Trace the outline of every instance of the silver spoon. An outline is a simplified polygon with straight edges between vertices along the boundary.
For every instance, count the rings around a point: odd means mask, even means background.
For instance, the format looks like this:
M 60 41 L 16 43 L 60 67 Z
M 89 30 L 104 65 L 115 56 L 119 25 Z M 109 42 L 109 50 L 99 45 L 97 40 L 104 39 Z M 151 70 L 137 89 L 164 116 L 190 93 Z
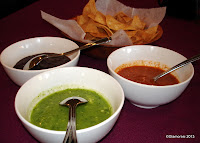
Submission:
M 66 133 L 64 138 L 63 143 L 69 143 L 74 142 L 72 143 L 77 143 L 76 128 L 76 111 L 75 113 L 76 107 L 79 103 L 80 104 L 88 102 L 86 99 L 79 97 L 70 97 L 68 98 L 67 98 L 60 102 L 60 105 L 67 106 L 69 107 L 69 117 Z
M 197 55 L 196 55 L 180 63 L 176 65 L 164 72 L 158 75 L 153 78 L 154 82 L 155 82 L 160 78 L 164 76 L 169 73 L 171 73 L 171 72 L 180 68 L 192 62 L 196 61 L 200 59 L 200 54 L 199 54 Z
M 98 45 L 109 42 L 112 40 L 111 37 L 107 37 L 93 42 L 92 43 L 88 43 L 80 47 L 64 53 L 58 54 L 56 54 L 56 53 L 52 55 L 53 54 L 41 54 L 36 56 L 32 58 L 24 65 L 23 70 L 27 70 L 32 69 L 43 61 L 44 59 L 49 58 L 54 58 L 60 56 L 64 56 L 74 52 L 78 50 L 82 50 L 93 46 Z

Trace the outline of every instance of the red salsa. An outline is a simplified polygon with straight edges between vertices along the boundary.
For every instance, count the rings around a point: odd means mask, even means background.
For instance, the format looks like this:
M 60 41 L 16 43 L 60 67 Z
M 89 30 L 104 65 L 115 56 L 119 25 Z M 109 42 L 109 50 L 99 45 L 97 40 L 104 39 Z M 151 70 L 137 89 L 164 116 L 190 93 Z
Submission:
M 159 74 L 165 71 L 161 69 L 156 67 L 144 66 L 129 66 L 131 67 L 126 67 L 119 69 L 120 70 L 116 73 L 123 77 L 129 80 L 140 83 L 150 85 L 164 86 L 165 85 L 171 85 L 179 83 L 178 79 L 173 75 L 172 74 L 168 74 L 159 79 L 155 82 L 154 83 L 153 77 L 154 77 Z

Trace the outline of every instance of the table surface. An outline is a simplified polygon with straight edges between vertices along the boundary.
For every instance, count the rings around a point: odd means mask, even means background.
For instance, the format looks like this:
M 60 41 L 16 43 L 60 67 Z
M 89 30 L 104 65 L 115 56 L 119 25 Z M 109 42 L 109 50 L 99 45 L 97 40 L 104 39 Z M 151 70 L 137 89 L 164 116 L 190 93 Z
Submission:
M 142 109 L 135 106 L 126 100 L 118 120 L 113 128 L 108 135 L 103 138 L 100 142 L 105 143 L 118 143 L 125 142 L 148 143 L 195 143 L 200 142 L 200 97 L 199 93 L 200 83 L 200 61 L 198 61 L 193 64 L 195 69 L 195 74 L 190 84 L 178 99 L 168 104 L 152 109 Z M 11 44 L 21 40 L 34 37 L 49 36 L 63 37 L 59 30 L 43 20 L 40 15 L 40 9 L 50 14 L 63 19 L 68 19 L 77 15 L 81 14 L 83 8 L 88 1 L 89 0 L 74 0 L 69 2 L 65 0 L 38 0 L 38 1 L 0 20 L 0 52 Z M 0 142 L 5 143 L 15 142 L 18 143 L 25 143 L 29 142 L 36 143 L 39 142 L 31 136 L 23 126 L 15 113 L 14 104 L 15 96 L 20 87 L 13 83 L 6 74 L 1 64 L 0 67 L 0 98 L 1 102 L 0 107 L 1 111 L 0 124 Z M 188 20 L 165 15 L 166 16 L 161 24 L 164 31 L 162 38 L 152 44 L 173 50 L 183 55 L 188 58 L 200 52 L 200 23 L 198 23 L 194 20 Z M 81 54 L 78 66 L 94 68 L 108 73 L 106 62 L 106 59 L 96 59 L 83 54 Z M 140 8 L 147 8 L 158 7 L 157 0 L 134 0 L 130 1 L 122 0 L 118 0 L 128 6 Z M 167 135 L 191 135 L 195 138 L 189 138 L 185 139 L 181 138 L 167 138 Z

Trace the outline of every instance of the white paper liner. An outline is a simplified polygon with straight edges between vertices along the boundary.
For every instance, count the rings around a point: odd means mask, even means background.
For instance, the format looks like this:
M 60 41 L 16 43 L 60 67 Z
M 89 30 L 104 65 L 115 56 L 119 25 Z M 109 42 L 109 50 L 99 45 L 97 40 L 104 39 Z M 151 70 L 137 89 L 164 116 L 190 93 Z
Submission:
M 130 17 L 134 17 L 136 15 L 144 22 L 146 23 L 146 28 L 149 28 L 158 25 L 163 19 L 165 15 L 166 11 L 166 7 L 153 8 L 147 9 L 136 8 L 132 8 L 123 4 L 116 0 L 97 0 L 96 3 L 96 9 L 105 15 L 109 15 L 113 16 L 117 13 L 121 11 L 125 13 L 126 15 Z M 73 39 L 78 41 L 81 42 L 86 43 L 90 42 L 89 40 L 85 40 L 84 38 L 86 34 L 83 30 L 75 20 L 63 20 L 41 11 L 41 14 L 42 18 L 69 36 Z M 119 46 L 132 45 L 133 43 L 124 30 L 119 30 L 112 35 L 112 40 L 108 45 L 119 47 Z

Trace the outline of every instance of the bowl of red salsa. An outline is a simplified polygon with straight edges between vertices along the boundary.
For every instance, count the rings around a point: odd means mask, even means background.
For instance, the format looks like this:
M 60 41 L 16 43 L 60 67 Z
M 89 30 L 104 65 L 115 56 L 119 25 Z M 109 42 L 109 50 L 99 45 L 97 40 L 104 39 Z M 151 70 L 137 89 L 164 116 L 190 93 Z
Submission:
M 182 92 L 183 92 L 190 82 L 194 74 L 194 69 L 192 63 L 175 71 L 159 79 L 155 82 L 152 78 L 164 71 L 185 60 L 187 58 L 176 52 L 166 48 L 156 46 L 146 45 L 136 45 L 134 46 L 129 46 L 121 48 L 116 50 L 110 54 L 107 60 L 107 64 L 110 75 L 114 77 L 121 85 L 125 93 L 126 98 L 134 105 L 143 108 L 154 108 L 167 103 L 171 102 L 180 96 Z

